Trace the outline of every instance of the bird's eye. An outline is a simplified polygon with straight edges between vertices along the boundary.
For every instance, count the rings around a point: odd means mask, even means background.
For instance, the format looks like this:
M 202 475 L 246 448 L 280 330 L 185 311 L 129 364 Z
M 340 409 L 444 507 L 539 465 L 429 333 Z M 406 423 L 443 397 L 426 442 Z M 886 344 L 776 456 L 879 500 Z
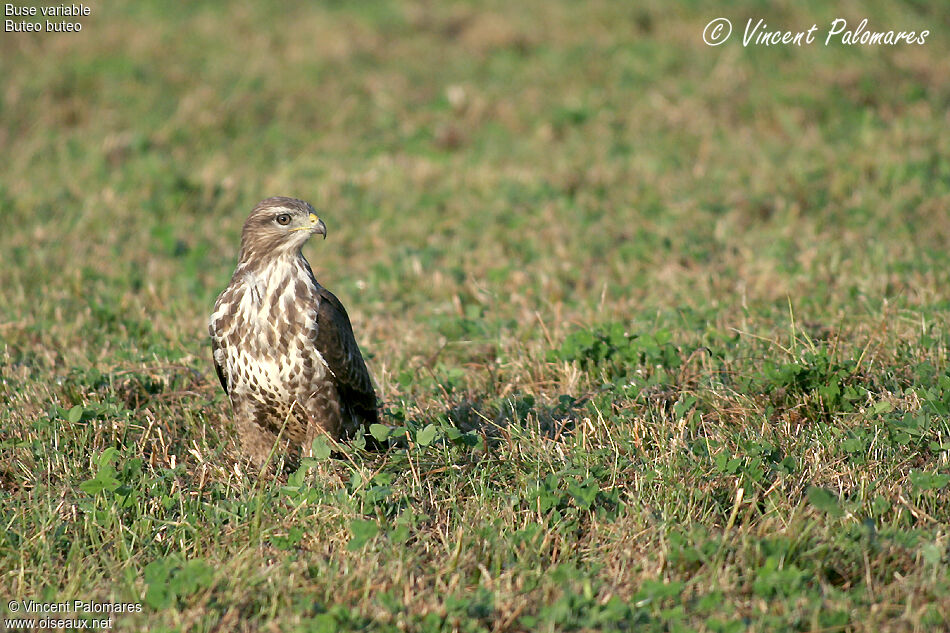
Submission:
M 278 214 L 276 218 L 277 223 L 281 225 L 288 225 L 291 220 L 290 214 Z

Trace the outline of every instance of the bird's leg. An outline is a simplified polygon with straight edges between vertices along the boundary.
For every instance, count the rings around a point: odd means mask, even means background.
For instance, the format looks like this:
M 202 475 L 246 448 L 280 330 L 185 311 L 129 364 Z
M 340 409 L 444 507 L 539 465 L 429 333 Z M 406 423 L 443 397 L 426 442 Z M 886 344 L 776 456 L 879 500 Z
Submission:
M 260 424 L 257 420 L 256 412 L 250 407 L 241 405 L 235 408 L 235 426 L 244 452 L 259 469 L 265 467 L 279 438 L 277 434 Z

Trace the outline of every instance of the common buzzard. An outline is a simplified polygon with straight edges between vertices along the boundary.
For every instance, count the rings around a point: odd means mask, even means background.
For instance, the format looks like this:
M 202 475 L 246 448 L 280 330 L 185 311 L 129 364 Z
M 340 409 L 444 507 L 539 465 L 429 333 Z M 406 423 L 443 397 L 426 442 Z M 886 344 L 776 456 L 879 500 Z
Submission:
M 325 432 L 335 439 L 352 436 L 377 421 L 377 403 L 373 385 L 353 333 L 347 313 L 339 300 L 319 284 L 300 248 L 315 233 L 326 236 L 326 226 L 308 202 L 286 197 L 271 197 L 259 203 L 244 223 L 238 264 L 227 288 L 217 298 L 209 324 L 215 370 L 231 402 L 236 426 L 245 453 L 258 465 L 264 465 L 276 444 L 296 455 L 302 447 L 305 454 L 315 437 Z

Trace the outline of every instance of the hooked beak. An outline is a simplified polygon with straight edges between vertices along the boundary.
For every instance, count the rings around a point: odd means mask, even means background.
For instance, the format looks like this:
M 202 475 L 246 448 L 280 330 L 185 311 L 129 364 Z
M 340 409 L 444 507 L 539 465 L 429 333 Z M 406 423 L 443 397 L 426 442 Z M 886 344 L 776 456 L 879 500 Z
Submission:
M 325 240 L 326 239 L 327 231 L 326 226 L 322 220 L 317 217 L 314 213 L 309 213 L 309 225 L 291 229 L 291 231 L 297 231 L 308 230 L 311 234 L 316 233 L 322 234 Z
M 327 233 L 326 226 L 322 220 L 318 218 L 315 214 L 311 213 L 309 217 L 311 225 L 311 232 L 322 234 L 324 239 L 326 239 Z

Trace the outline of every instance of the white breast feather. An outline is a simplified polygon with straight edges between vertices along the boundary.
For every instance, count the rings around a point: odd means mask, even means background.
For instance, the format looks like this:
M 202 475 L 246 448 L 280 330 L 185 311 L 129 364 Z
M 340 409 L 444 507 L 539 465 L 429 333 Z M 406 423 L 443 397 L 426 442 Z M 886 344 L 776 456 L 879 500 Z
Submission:
M 296 277 L 293 263 L 277 260 L 261 275 L 251 272 L 246 273 L 241 281 L 245 285 L 238 304 L 238 319 L 247 329 L 244 336 L 241 349 L 227 348 L 219 351 L 220 357 L 216 355 L 216 360 L 226 368 L 227 375 L 236 379 L 234 388 L 254 396 L 253 386 L 239 377 L 238 366 L 246 367 L 257 384 L 277 393 L 282 399 L 296 396 L 286 389 L 293 367 L 290 363 L 283 363 L 269 355 L 268 330 L 277 335 L 278 315 L 271 314 L 271 296 L 276 292 L 283 290 L 278 304 L 284 310 L 296 300 L 294 293 L 297 285 L 292 281 L 285 283 L 290 276 Z M 329 369 L 322 355 L 310 345 L 301 350 L 298 335 L 293 334 L 287 353 L 295 357 L 312 354 L 316 357 L 313 379 L 320 380 Z M 299 312 L 308 322 L 290 324 L 297 330 L 312 330 L 317 315 L 314 309 Z M 230 309 L 230 303 L 223 303 L 211 318 L 212 324 Z M 314 291 L 312 283 L 308 280 L 309 290 Z

